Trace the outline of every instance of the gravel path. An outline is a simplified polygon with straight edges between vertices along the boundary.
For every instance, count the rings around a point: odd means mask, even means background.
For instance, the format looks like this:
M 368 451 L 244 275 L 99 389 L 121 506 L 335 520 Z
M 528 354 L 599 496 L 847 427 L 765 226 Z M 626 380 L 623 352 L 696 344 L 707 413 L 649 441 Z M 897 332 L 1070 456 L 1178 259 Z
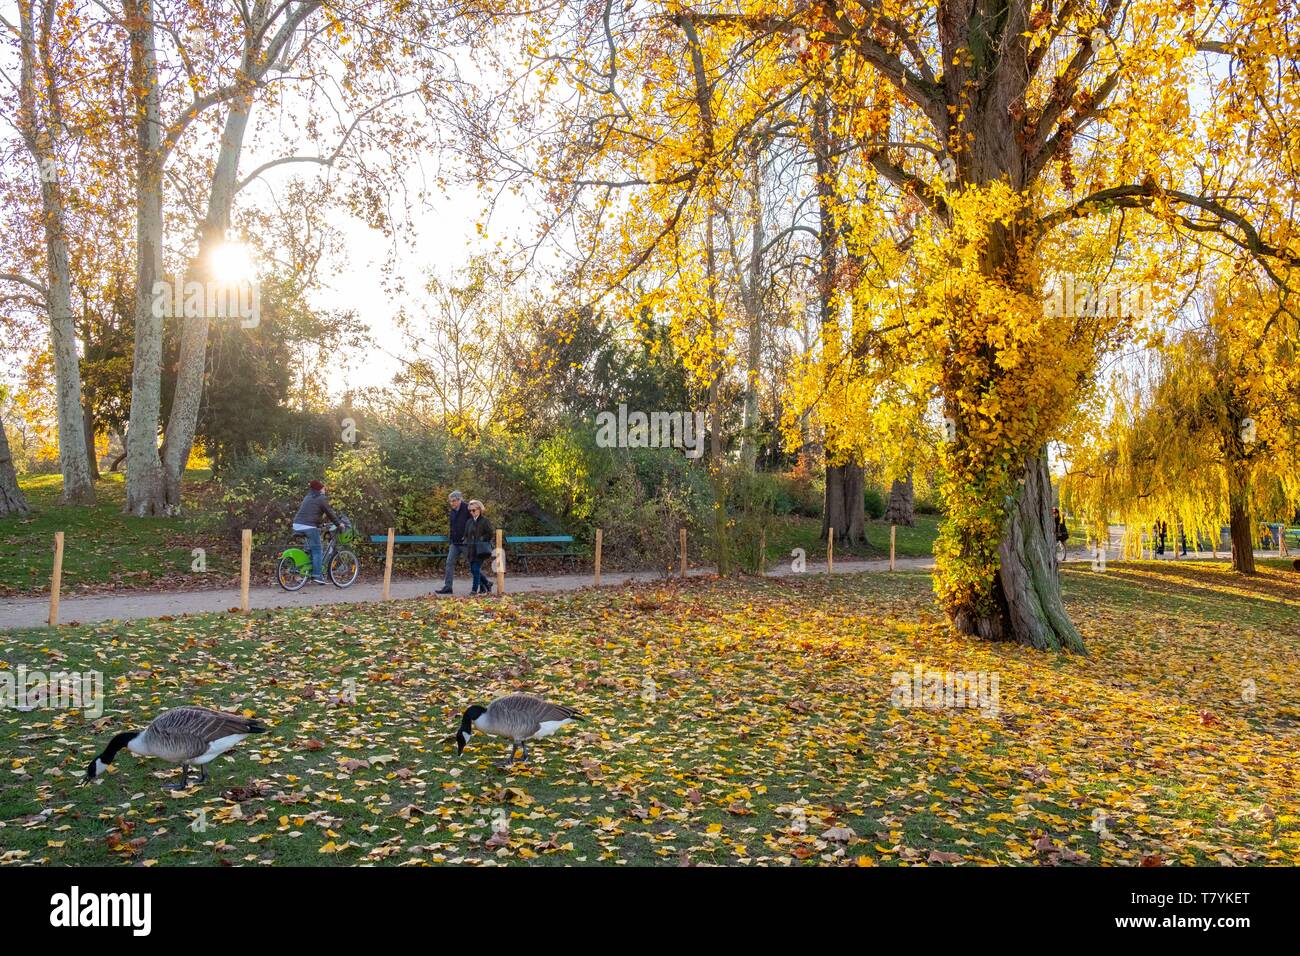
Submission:
M 60 605 L 60 622 L 66 624 L 153 618 L 228 611 L 239 606 L 238 588 L 165 592 L 129 591 L 63 598 Z M 346 590 L 329 585 L 323 587 L 310 584 L 298 593 L 288 593 L 276 587 L 261 587 L 250 590 L 250 606 L 257 609 L 281 608 L 350 602 L 354 603 L 379 601 L 382 594 L 382 581 L 363 581 Z M 48 621 L 48 597 L 0 600 L 0 631 L 43 626 Z M 527 593 L 573 591 L 591 585 L 591 573 L 507 577 L 508 593 Z M 390 587 L 393 599 L 424 598 L 441 586 L 441 576 L 422 579 L 395 579 Z M 666 580 L 657 572 L 616 572 L 602 575 L 602 587 Z M 888 572 L 888 560 L 837 561 L 833 573 Z M 901 570 L 927 570 L 933 567 L 932 558 L 898 558 L 895 566 Z M 456 600 L 469 597 L 467 575 L 457 578 Z M 769 570 L 768 577 L 780 577 L 794 574 L 788 564 Z M 1089 562 L 1090 556 L 1076 551 L 1067 558 L 1070 563 Z M 1192 552 L 1182 560 L 1211 559 L 1210 552 Z M 690 576 L 712 575 L 713 568 L 690 569 Z M 825 573 L 824 565 L 810 563 L 806 573 Z M 1257 557 L 1276 556 L 1276 552 L 1260 552 Z M 1172 560 L 1171 552 L 1161 559 Z
M 238 588 L 166 592 L 130 591 L 63 598 L 60 603 L 60 623 L 67 624 L 165 617 L 228 611 L 239 606 Z M 382 600 L 382 581 L 363 581 L 347 589 L 309 584 L 294 594 L 273 586 L 250 589 L 250 607 L 257 609 L 297 607 L 348 602 L 368 602 Z M 0 600 L 0 631 L 43 626 L 48 621 L 49 597 Z M 525 576 L 509 575 L 506 581 L 508 594 L 569 591 L 592 585 L 591 573 Z M 423 579 L 394 579 L 390 593 L 394 599 L 425 598 L 442 585 L 440 575 Z M 619 572 L 602 574 L 602 587 L 666 580 L 657 572 Z M 888 571 L 888 560 L 837 562 L 833 572 Z M 899 558 L 896 563 L 898 569 L 928 569 L 934 564 L 930 558 Z M 469 598 L 467 577 L 459 577 L 453 599 Z M 784 576 L 794 573 L 787 567 L 769 570 L 769 576 Z M 690 576 L 712 575 L 713 568 L 690 569 Z M 824 566 L 810 564 L 808 573 L 824 573 Z

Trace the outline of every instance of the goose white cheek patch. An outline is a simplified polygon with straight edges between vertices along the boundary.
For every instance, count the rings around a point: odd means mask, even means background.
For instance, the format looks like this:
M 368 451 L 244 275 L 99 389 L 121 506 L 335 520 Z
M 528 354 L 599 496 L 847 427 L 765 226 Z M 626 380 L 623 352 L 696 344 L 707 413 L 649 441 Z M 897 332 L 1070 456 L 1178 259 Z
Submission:
M 108 769 L 108 765 L 107 765 L 97 758 L 95 762 L 95 776 L 99 777 L 105 774 Z

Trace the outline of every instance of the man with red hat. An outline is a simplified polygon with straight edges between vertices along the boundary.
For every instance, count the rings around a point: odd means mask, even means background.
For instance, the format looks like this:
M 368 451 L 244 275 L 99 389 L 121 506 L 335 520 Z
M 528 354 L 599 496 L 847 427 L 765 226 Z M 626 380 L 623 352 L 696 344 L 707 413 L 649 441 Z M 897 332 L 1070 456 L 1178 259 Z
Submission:
M 311 579 L 315 584 L 326 585 L 322 569 L 323 551 L 322 541 L 319 526 L 323 515 L 336 524 L 342 524 L 339 518 L 330 508 L 323 483 L 319 480 L 311 480 L 308 492 L 293 519 L 293 532 L 302 534 L 306 537 L 312 565 L 311 570 Z

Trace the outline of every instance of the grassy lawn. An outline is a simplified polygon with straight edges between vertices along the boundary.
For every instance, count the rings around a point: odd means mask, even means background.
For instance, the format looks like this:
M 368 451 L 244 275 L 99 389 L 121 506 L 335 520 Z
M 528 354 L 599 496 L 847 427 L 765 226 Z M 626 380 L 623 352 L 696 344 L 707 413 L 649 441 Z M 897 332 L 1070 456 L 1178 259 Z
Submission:
M 825 562 L 828 544 L 821 537 L 821 519 L 798 516 L 775 517 L 767 536 L 768 566 L 789 565 L 793 548 L 803 548 L 809 562 Z M 896 554 L 900 557 L 931 557 L 941 518 L 937 515 L 917 514 L 913 527 L 899 526 L 896 533 Z M 835 555 L 842 560 L 857 558 L 873 559 L 888 558 L 890 527 L 887 523 L 868 519 L 865 530 L 866 542 L 850 545 L 838 540 L 835 544 Z
M 125 499 L 123 475 L 106 474 L 96 486 L 97 502 L 92 508 L 59 505 L 62 482 L 60 475 L 25 476 L 19 482 L 33 513 L 22 517 L 0 517 L 0 596 L 48 591 L 53 562 L 54 532 L 65 531 L 64 592 L 119 587 L 179 588 L 230 580 L 238 571 L 238 549 L 223 541 L 209 496 L 214 493 L 207 471 L 191 471 L 185 490 L 185 509 L 178 518 L 136 518 L 121 514 Z M 193 547 L 205 548 L 209 580 L 203 583 L 191 569 Z
M 919 572 L 709 581 L 478 602 L 410 602 L 66 628 L 6 634 L 0 659 L 31 668 L 104 671 L 107 709 L 99 721 L 72 710 L 0 711 L 0 863 L 156 865 L 235 864 L 844 864 L 957 863 L 1090 864 L 1300 863 L 1296 754 L 1300 738 L 1300 575 L 1271 568 L 1246 585 L 1213 567 L 1116 563 L 1105 572 L 1066 571 L 1066 595 L 1092 656 L 1066 659 L 950 635 L 933 606 L 929 577 Z M 78 787 L 83 768 L 112 734 L 185 702 L 256 713 L 273 727 L 210 766 L 213 782 L 175 797 L 159 789 L 175 770 L 125 753 L 100 783 Z M 509 772 L 493 767 L 503 748 L 478 736 L 460 759 L 448 739 L 464 706 L 522 688 L 577 707 L 588 717 L 534 747 L 532 764 Z M 996 675 L 997 706 L 988 710 L 894 706 L 892 675 L 915 667 Z

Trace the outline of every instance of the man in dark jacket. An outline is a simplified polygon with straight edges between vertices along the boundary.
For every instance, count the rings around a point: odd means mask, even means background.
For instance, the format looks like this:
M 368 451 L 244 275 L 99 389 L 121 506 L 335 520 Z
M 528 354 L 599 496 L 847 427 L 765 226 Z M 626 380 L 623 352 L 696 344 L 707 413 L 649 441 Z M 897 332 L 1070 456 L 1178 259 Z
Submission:
M 323 515 L 336 524 L 342 523 L 329 506 L 323 483 L 318 480 L 312 480 L 309 486 L 309 490 L 293 519 L 292 525 L 294 532 L 302 534 L 306 537 L 312 564 L 311 579 L 314 583 L 322 585 L 326 584 L 322 569 L 323 549 L 319 526 Z
M 456 561 L 465 548 L 465 536 L 466 526 L 469 520 L 469 510 L 461 492 L 455 489 L 449 496 L 449 544 L 444 583 L 444 587 L 434 593 L 439 594 L 451 594 L 453 590 L 453 580 Z

